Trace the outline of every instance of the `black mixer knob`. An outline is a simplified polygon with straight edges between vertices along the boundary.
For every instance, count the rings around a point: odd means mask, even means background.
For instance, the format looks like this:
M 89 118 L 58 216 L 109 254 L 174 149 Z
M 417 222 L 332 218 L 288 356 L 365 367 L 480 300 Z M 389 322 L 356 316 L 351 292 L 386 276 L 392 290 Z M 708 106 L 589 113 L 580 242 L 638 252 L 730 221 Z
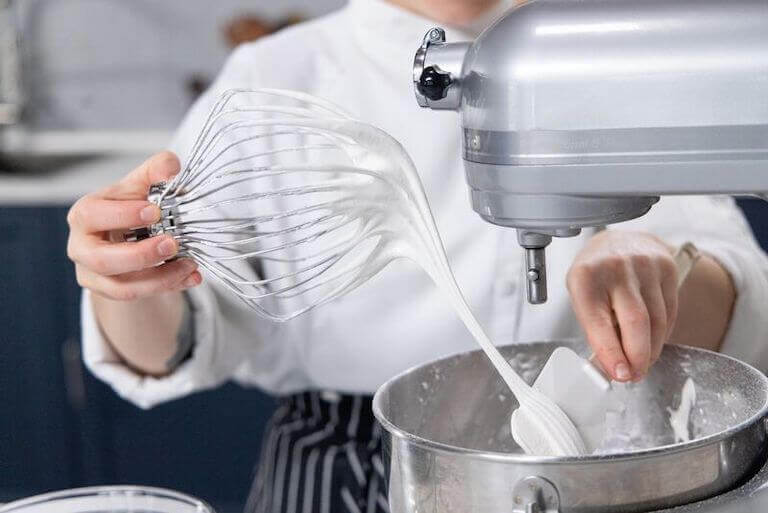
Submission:
M 447 96 L 447 91 L 453 82 L 450 74 L 442 71 L 436 66 L 431 66 L 424 69 L 420 78 L 418 86 L 419 92 L 428 99 L 434 101 L 439 101 Z

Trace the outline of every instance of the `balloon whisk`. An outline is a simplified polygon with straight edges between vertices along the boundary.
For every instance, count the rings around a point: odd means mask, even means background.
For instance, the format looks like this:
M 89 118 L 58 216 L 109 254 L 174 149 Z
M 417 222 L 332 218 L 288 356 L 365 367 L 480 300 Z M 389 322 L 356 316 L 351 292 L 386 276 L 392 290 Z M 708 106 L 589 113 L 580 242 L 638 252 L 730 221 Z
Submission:
M 130 232 L 128 241 L 161 234 L 170 234 L 179 242 L 180 256 L 193 259 L 207 274 L 267 319 L 285 321 L 350 292 L 398 257 L 410 257 L 430 272 L 444 272 L 444 254 L 416 171 L 406 152 L 392 137 L 371 125 L 357 120 L 329 102 L 303 93 L 268 89 L 227 91 L 217 100 L 192 148 L 181 172 L 167 183 L 153 184 L 148 197 L 162 209 L 162 219 L 155 225 Z

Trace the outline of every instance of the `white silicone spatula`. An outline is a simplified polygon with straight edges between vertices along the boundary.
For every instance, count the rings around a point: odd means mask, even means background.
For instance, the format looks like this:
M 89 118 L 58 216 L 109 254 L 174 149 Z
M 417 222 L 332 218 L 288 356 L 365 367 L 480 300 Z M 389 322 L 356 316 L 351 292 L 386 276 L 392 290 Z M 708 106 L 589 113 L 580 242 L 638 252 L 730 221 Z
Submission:
M 602 443 L 607 405 L 606 395 L 611 387 L 610 382 L 592 361 L 585 359 L 569 348 L 559 346 L 552 354 L 534 383 L 533 387 L 540 391 L 558 405 L 571 420 L 581 435 L 588 453 L 594 452 Z
M 570 419 L 581 435 L 588 454 L 593 452 L 602 444 L 607 404 L 606 394 L 611 388 L 609 380 L 594 362 L 594 355 L 588 360 L 568 348 L 560 347 L 553 352 L 534 383 L 533 387 L 551 399 Z M 517 410 L 512 414 L 511 425 L 514 438 L 527 453 L 535 451 L 536 439 L 535 434 L 527 432 L 535 429 L 536 419 L 532 419 Z M 693 266 L 701 255 L 693 244 L 685 243 L 677 252 L 674 258 L 678 269 L 678 289 L 685 280 Z

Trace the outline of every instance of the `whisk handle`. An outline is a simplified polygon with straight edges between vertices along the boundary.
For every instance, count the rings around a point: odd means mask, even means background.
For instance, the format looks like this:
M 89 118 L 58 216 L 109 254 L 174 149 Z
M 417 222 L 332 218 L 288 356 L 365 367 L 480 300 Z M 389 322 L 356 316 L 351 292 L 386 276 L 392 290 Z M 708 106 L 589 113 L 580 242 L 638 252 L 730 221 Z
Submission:
M 153 226 L 136 228 L 128 231 L 123 236 L 124 242 L 138 242 L 149 238 L 159 234 L 166 228 L 165 221 L 161 220 L 161 222 Z M 151 202 L 160 205 L 162 195 L 167 187 L 167 182 L 158 182 L 150 186 L 147 199 Z
M 142 241 L 149 238 L 153 236 L 152 230 L 148 227 L 144 227 L 142 228 L 132 229 L 124 234 L 123 238 L 125 242 L 137 242 Z

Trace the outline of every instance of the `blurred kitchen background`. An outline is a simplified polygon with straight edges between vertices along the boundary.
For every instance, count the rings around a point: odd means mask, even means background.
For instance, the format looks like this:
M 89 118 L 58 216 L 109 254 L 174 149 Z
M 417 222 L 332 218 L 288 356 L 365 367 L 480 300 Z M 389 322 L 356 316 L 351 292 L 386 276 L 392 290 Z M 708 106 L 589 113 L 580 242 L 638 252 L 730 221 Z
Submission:
M 99 484 L 143 484 L 177 489 L 210 501 L 221 513 L 240 512 L 248 490 L 264 424 L 272 410 L 274 401 L 256 391 L 229 386 L 144 412 L 117 398 L 111 390 L 88 374 L 80 360 L 79 323 L 79 293 L 73 270 L 65 255 L 67 209 L 78 197 L 116 180 L 151 154 L 164 148 L 189 105 L 215 76 L 233 46 L 341 7 L 342 0 L 0 0 L 0 503 L 51 490 Z
M 232 46 L 304 19 L 309 19 L 340 7 L 344 0 L 0 0 L 0 502 L 51 490 L 98 484 L 140 484 L 173 488 L 208 500 L 222 513 L 239 512 L 249 486 L 264 424 L 273 407 L 273 401 L 259 392 L 230 386 L 184 399 L 144 412 L 116 397 L 111 390 L 90 376 L 81 363 L 79 335 L 79 290 L 65 253 L 67 208 L 80 196 L 116 180 L 151 154 L 165 147 L 176 125 L 195 98 L 215 76 Z M 768 243 L 768 214 L 765 204 L 745 199 L 742 204 L 764 246 Z

